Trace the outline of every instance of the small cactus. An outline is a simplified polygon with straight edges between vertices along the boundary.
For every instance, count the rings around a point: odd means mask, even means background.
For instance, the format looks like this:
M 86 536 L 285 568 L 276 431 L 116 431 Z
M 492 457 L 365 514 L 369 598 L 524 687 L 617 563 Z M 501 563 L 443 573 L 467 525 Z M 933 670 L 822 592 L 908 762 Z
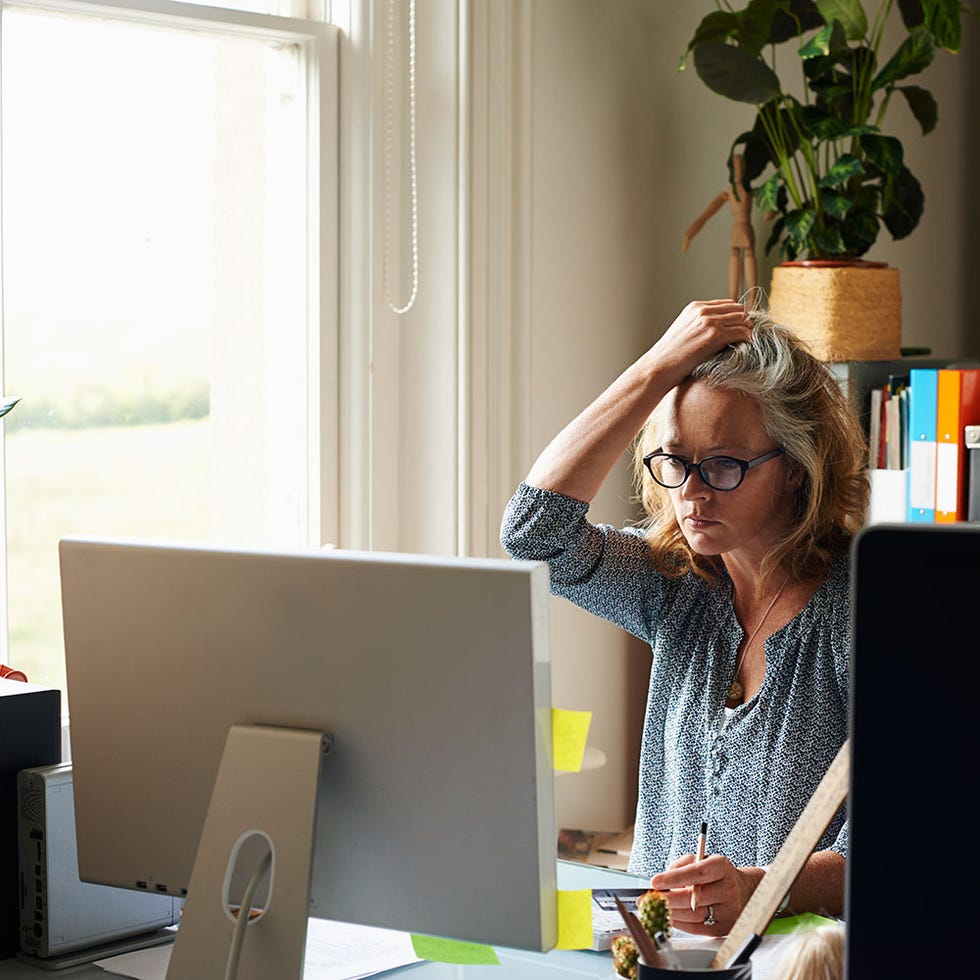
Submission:
M 630 935 L 623 934 L 613 939 L 611 946 L 614 968 L 617 975 L 632 980 L 636 980 L 638 969 L 637 965 L 639 956 L 638 949 Z
M 671 914 L 666 895 L 658 890 L 652 889 L 639 896 L 637 900 L 637 915 L 646 932 L 652 937 L 656 936 L 657 932 L 662 931 L 666 936 L 671 936 Z

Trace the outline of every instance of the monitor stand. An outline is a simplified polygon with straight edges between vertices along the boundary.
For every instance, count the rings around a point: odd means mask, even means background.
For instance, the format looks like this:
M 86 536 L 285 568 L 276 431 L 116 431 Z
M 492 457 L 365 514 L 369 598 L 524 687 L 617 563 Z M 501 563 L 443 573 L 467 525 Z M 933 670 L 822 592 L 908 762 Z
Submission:
M 229 888 L 238 853 L 244 842 L 258 834 L 266 839 L 273 854 L 267 901 L 260 914 L 247 924 L 236 980 L 301 980 L 305 950 L 318 785 L 323 757 L 330 748 L 330 737 L 321 732 L 260 726 L 232 726 L 229 731 L 192 872 L 188 893 L 167 972 L 167 980 L 196 980 L 201 977 L 225 977 L 236 919 L 229 907 Z

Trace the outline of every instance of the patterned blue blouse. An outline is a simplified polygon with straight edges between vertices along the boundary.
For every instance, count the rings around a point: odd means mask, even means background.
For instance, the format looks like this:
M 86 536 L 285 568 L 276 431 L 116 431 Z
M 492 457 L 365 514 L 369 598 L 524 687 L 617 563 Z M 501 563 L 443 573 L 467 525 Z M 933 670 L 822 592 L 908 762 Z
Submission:
M 850 604 L 848 555 L 837 558 L 824 582 L 797 616 L 766 640 L 767 670 L 758 694 L 732 711 L 724 705 L 743 631 L 734 613 L 732 582 L 725 574 L 714 588 L 695 575 L 667 579 L 653 569 L 641 529 L 589 524 L 588 504 L 522 483 L 507 507 L 501 527 L 501 543 L 514 558 L 544 560 L 550 565 L 552 592 L 616 624 L 651 645 L 652 660 L 640 760 L 638 801 L 629 871 L 641 875 L 654 875 L 675 859 L 694 850 L 702 818 L 709 820 L 708 852 L 725 854 L 738 866 L 762 866 L 771 863 L 847 736 Z M 816 849 L 832 848 L 846 856 L 847 829 L 843 807 L 825 832 Z

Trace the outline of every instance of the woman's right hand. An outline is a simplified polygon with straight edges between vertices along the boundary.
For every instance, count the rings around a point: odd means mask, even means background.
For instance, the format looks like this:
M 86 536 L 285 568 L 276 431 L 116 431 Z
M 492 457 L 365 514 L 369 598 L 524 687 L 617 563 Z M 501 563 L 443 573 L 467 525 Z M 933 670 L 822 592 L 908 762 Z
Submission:
M 750 339 L 751 321 L 744 305 L 728 300 L 690 302 L 656 343 L 628 368 L 589 406 L 567 425 L 551 442 L 537 459 L 526 478 L 528 484 L 559 492 L 585 503 L 593 499 L 612 468 L 622 457 L 656 405 L 670 390 L 682 383 L 698 364 L 727 345 Z
M 745 305 L 728 299 L 692 301 L 681 312 L 647 354 L 650 360 L 655 361 L 664 378 L 673 387 L 680 384 L 698 364 L 727 346 L 750 339 L 752 323 Z

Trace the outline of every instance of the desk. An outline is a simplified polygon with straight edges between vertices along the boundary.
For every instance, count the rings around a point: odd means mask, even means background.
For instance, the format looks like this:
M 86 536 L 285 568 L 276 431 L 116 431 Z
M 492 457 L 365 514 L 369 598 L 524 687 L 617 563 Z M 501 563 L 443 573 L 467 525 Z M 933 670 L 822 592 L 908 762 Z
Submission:
M 482 966 L 469 967 L 431 962 L 416 964 L 385 973 L 384 977 L 396 977 L 400 980 L 523 980 L 559 980 L 563 978 L 601 978 L 605 980 L 616 980 L 610 954 L 587 951 L 554 950 L 546 954 L 497 948 L 501 968 Z M 565 890 L 618 887 L 647 887 L 649 879 L 634 877 L 621 872 L 598 868 L 573 862 L 558 861 L 558 887 Z M 16 959 L 0 960 L 0 980 L 39 980 L 43 977 L 77 980 L 108 980 L 114 976 L 91 964 L 57 971 L 44 970 Z M 769 939 L 753 958 L 754 980 L 766 980 L 771 974 L 772 947 Z

